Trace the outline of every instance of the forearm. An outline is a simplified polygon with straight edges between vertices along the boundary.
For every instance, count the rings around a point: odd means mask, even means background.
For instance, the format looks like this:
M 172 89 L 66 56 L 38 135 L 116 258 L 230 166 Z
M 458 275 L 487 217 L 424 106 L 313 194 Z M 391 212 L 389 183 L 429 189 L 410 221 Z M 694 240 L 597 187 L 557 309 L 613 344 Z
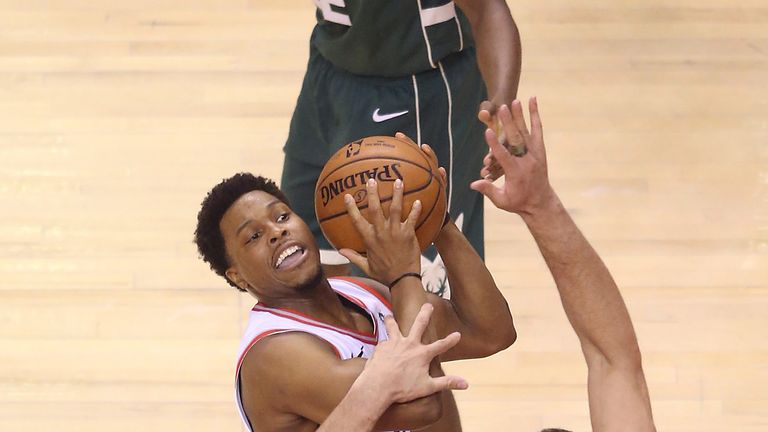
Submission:
M 507 303 L 483 261 L 454 223 L 449 223 L 443 229 L 435 244 L 445 266 L 451 290 L 451 304 L 462 326 L 461 330 L 464 337 L 462 342 L 469 343 L 476 341 L 489 352 L 480 352 L 481 355 L 489 355 L 507 347 L 513 343 L 516 337 L 513 320 Z
M 520 78 L 521 64 L 521 44 L 518 29 L 505 2 L 501 1 L 488 1 L 486 7 L 474 13 L 466 11 L 471 24 L 476 44 L 478 63 L 488 91 L 488 99 L 498 106 L 511 103 L 516 97 Z
M 340 403 L 319 427 L 316 432 L 364 432 L 372 430 L 379 419 L 391 403 L 379 389 L 364 384 L 364 380 L 362 376 L 355 382 Z
M 407 336 L 416 317 L 421 308 L 428 300 L 427 296 L 419 279 L 414 277 L 405 277 L 391 288 L 391 294 L 393 314 L 402 334 Z M 437 339 L 431 322 L 425 332 L 422 342 L 427 343 L 432 342 Z
M 522 215 L 540 250 L 554 278 L 567 316 L 581 342 L 588 361 L 593 353 L 597 353 L 610 363 L 626 361 L 639 361 L 639 348 L 628 312 L 617 286 L 605 265 L 575 224 L 553 191 L 550 198 L 535 211 Z
M 410 334 L 410 330 L 417 315 L 423 305 L 429 301 L 420 279 L 413 277 L 406 277 L 391 288 L 393 312 L 394 317 L 399 327 L 402 334 L 406 336 Z M 438 339 L 434 324 L 430 322 L 424 332 L 422 339 L 422 343 L 431 343 Z M 435 357 L 430 363 L 429 372 L 430 376 L 436 377 L 444 375 L 439 362 L 439 358 Z

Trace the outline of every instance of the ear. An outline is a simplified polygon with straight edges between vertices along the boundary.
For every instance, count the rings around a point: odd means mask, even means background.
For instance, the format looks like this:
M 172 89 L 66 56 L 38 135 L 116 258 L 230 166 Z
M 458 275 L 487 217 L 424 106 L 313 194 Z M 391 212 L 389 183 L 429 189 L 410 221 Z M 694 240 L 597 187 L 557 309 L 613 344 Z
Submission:
M 249 284 L 241 277 L 239 273 L 235 267 L 231 267 L 226 270 L 225 275 L 228 279 L 234 283 L 242 289 L 247 291 Z

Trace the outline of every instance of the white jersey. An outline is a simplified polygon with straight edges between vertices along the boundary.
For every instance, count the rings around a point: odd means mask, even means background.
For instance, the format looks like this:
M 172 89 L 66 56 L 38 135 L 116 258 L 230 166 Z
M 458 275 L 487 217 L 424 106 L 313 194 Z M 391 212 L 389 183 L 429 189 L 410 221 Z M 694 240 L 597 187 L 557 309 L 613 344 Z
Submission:
M 249 322 L 240 344 L 235 381 L 237 406 L 247 431 L 253 432 L 242 404 L 240 382 L 240 370 L 246 354 L 255 343 L 271 335 L 290 332 L 302 332 L 314 335 L 329 343 L 333 347 L 340 359 L 346 360 L 358 357 L 370 358 L 378 342 L 389 339 L 384 323 L 384 316 L 392 315 L 391 304 L 374 289 L 355 279 L 349 278 L 332 278 L 328 280 L 332 289 L 339 295 L 355 304 L 368 313 L 373 324 L 373 334 L 367 334 L 348 329 L 336 327 L 316 320 L 299 312 L 285 309 L 273 308 L 258 304 L 250 312 Z

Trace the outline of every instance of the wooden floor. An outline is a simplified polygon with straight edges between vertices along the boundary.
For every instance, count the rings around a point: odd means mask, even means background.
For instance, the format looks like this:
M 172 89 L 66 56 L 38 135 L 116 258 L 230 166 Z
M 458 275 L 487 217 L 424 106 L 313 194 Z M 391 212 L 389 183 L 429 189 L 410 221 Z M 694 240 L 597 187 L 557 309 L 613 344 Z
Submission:
M 192 237 L 197 209 L 206 191 L 221 178 L 243 169 L 279 178 L 288 122 L 302 77 L 314 11 L 310 0 L 0 0 L 0 431 L 238 431 L 241 427 L 233 403 L 233 360 L 244 318 L 253 300 L 229 288 L 197 259 Z M 626 297 L 638 331 L 659 431 L 768 431 L 768 16 L 765 0 L 583 1 L 546 0 L 512 5 L 525 47 L 520 96 L 538 95 L 547 134 L 553 184 L 614 273 Z M 467 376 L 473 387 L 458 397 L 466 431 L 534 431 L 550 425 L 588 431 L 584 365 L 544 264 L 518 218 L 489 209 L 487 219 L 487 261 L 511 304 L 521 338 L 512 349 L 488 359 L 449 365 L 449 371 Z

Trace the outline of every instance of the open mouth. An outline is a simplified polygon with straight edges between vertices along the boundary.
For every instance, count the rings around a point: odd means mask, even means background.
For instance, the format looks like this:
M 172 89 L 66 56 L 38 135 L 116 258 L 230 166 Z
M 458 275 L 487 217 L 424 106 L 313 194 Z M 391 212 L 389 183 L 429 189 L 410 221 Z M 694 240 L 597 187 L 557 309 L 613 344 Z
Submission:
M 306 250 L 302 247 L 297 245 L 292 245 L 283 250 L 276 260 L 275 265 L 275 269 L 282 270 L 288 269 L 294 267 L 300 263 L 305 255 Z

